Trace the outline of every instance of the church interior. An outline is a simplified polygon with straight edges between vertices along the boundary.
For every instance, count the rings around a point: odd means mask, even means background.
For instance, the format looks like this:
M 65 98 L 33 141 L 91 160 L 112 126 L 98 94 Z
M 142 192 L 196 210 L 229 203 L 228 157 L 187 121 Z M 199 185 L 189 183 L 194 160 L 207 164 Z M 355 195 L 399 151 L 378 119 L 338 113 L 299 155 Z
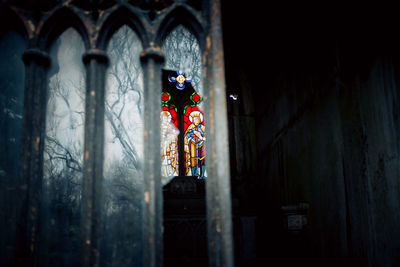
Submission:
M 270 266 L 283 267 L 296 265 L 311 266 L 400 266 L 400 60 L 398 31 L 399 17 L 391 7 L 358 5 L 307 6 L 303 4 L 277 4 L 246 1 L 241 4 L 226 0 L 221 0 L 221 9 L 229 140 L 229 152 L 234 258 L 236 267 Z M 196 193 L 175 194 L 172 187 L 174 181 L 164 187 L 164 266 L 207 266 L 207 250 L 204 196 L 206 192 L 204 185 L 209 178 L 196 182 Z M 1 241 L 3 262 L 7 263 L 8 253 L 16 253 L 5 238 Z M 5 228 L 7 222 L 4 218 L 0 223 L 2 235 L 7 235 Z M 3 203 L 8 203 L 6 189 L 1 189 Z M 174 182 L 182 182 L 182 177 L 178 177 Z

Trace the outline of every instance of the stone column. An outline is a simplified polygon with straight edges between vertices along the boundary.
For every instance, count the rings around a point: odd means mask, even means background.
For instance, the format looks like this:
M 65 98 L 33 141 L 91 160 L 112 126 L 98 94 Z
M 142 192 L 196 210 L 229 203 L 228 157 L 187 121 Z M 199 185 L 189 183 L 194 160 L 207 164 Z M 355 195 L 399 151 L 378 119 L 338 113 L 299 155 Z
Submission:
M 161 163 L 160 119 L 161 109 L 162 74 L 161 69 L 164 58 L 160 48 L 153 45 L 141 52 L 141 59 L 143 68 L 144 88 L 144 178 L 144 208 L 143 212 L 144 222 L 144 240 L 144 259 L 143 257 L 144 266 L 162 266 L 162 249 L 163 245 L 162 230 L 162 216 L 163 212 L 162 205 Z
M 17 235 L 18 244 L 17 255 L 15 264 L 21 266 L 37 266 L 38 262 L 38 250 L 39 248 L 38 239 L 40 215 L 40 208 L 42 200 L 43 155 L 45 130 L 47 95 L 47 71 L 51 61 L 47 53 L 35 48 L 32 48 L 25 51 L 22 57 L 25 64 L 25 90 L 22 139 L 21 170 L 21 177 L 16 198 L 17 211 L 20 217 L 19 225 Z
M 220 0 L 209 0 L 207 9 L 208 26 L 203 57 L 203 76 L 205 96 L 204 97 L 205 109 L 206 139 L 206 150 L 207 174 L 206 189 L 208 244 L 209 266 L 233 266 L 233 257 L 231 203 L 230 178 L 229 155 L 227 110 L 225 83 L 224 61 L 223 50 L 220 5 Z
M 98 266 L 99 262 L 99 243 L 101 221 L 102 201 L 103 164 L 104 142 L 104 119 L 105 97 L 105 78 L 109 59 L 104 51 L 96 49 L 91 49 L 84 54 L 83 59 L 87 73 L 86 94 L 84 150 L 84 163 L 82 191 L 81 245 L 81 266 Z

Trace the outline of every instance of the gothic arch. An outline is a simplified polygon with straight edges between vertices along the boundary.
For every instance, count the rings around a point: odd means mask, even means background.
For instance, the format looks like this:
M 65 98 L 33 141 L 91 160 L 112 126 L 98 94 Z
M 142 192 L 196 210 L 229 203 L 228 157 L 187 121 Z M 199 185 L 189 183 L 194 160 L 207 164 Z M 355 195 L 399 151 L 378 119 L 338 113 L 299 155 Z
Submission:
M 44 23 L 40 30 L 38 40 L 38 44 L 39 48 L 48 52 L 49 49 L 53 42 L 67 29 L 71 27 L 75 29 L 81 37 L 85 46 L 86 51 L 90 48 L 90 43 L 87 30 L 85 26 L 80 17 L 73 12 L 70 8 L 66 7 L 62 7 L 54 12 Z
M 155 41 L 157 45 L 162 46 L 162 44 L 165 39 L 172 30 L 179 25 L 186 27 L 196 38 L 199 44 L 201 52 L 203 51 L 204 43 L 204 28 L 201 22 L 201 20 L 196 17 L 195 13 L 191 12 L 189 9 L 184 6 L 178 6 L 167 13 L 160 24 L 156 36 Z
M 96 44 L 96 47 L 102 50 L 106 50 L 109 42 L 115 32 L 119 30 L 123 25 L 126 25 L 132 29 L 138 36 L 141 41 L 144 48 L 149 46 L 149 39 L 147 35 L 145 30 L 146 22 L 140 20 L 133 7 L 123 6 L 118 9 L 109 15 L 102 24 L 102 26 L 99 32 L 99 37 Z
M 2 21 L 7 21 L 7 23 L 1 23 L 0 28 L 0 37 L 5 33 L 10 30 L 14 30 L 15 31 L 23 37 L 26 42 L 28 39 L 28 28 L 19 15 L 12 9 L 5 6 L 1 6 L 0 9 L 0 16 L 2 19 Z

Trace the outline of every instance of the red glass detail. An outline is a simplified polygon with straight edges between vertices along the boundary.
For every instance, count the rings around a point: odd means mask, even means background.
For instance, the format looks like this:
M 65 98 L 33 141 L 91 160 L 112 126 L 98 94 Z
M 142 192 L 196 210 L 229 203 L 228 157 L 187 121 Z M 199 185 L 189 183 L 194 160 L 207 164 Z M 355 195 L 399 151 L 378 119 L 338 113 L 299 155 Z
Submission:
M 164 92 L 162 95 L 162 98 L 161 98 L 163 102 L 165 102 L 169 100 L 169 95 L 168 94 Z
M 200 97 L 196 92 L 194 95 L 193 93 L 192 100 L 196 103 L 200 101 Z

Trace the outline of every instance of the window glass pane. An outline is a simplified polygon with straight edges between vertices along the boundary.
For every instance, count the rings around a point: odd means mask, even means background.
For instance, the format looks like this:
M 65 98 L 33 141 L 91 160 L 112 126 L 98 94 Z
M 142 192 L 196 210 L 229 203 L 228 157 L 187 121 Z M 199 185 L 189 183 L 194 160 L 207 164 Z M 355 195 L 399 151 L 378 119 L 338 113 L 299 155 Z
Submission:
M 107 73 L 107 80 L 105 114 L 104 193 L 104 199 L 103 220 L 104 228 L 102 232 L 101 261 L 101 266 L 140 266 L 142 261 L 142 210 L 143 188 L 143 78 L 139 57 L 142 47 L 140 39 L 129 27 L 123 26 L 113 35 L 107 50 L 111 63 Z
M 82 56 L 85 50 L 81 37 L 76 31 L 70 28 L 59 37 L 52 46 L 51 53 L 52 64 L 49 71 L 48 98 L 46 120 L 46 134 L 44 152 L 44 178 L 43 193 L 44 199 L 43 203 L 44 217 L 43 224 L 42 256 L 41 260 L 45 266 L 79 266 L 81 197 L 82 179 L 84 134 L 85 88 L 85 71 L 82 61 Z
M 25 68 L 21 57 L 26 47 L 24 39 L 17 33 L 12 30 L 0 37 L 0 130 L 0 145 L 1 149 L 0 158 L 0 234 L 0 266 L 8 266 L 15 252 L 16 212 L 15 208 L 18 197 L 15 193 L 20 167 L 21 134 L 24 94 Z

